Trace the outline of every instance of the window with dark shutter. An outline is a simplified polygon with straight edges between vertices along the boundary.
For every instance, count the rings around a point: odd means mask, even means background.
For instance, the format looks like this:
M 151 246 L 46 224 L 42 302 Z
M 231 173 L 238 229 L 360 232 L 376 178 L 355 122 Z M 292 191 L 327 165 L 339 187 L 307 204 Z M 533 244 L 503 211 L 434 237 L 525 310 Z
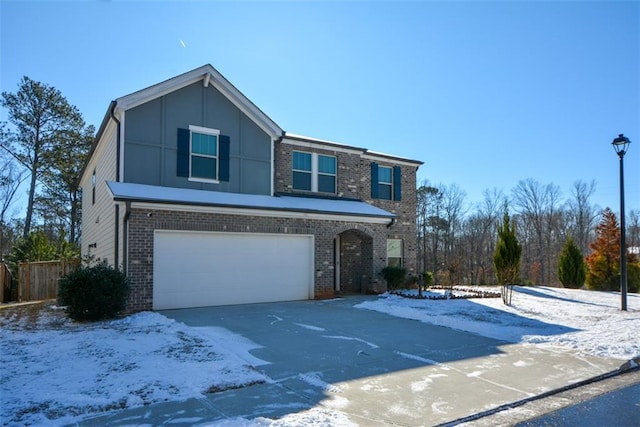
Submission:
M 177 176 L 182 177 L 189 177 L 190 153 L 190 131 L 186 129 L 179 128 L 177 136 Z
M 378 166 L 378 198 L 386 200 L 392 200 L 393 188 L 393 180 L 392 167 Z
M 378 198 L 378 164 L 372 161 L 371 166 L 371 196 L 374 200 Z
M 394 174 L 393 181 L 393 189 L 394 197 L 393 195 L 394 200 L 399 201 L 401 201 L 402 196 L 401 198 L 402 191 L 401 187 L 402 175 L 402 171 L 400 166 L 394 166 L 393 170 Z
M 229 181 L 230 171 L 230 137 L 226 135 L 219 135 L 219 172 L 218 179 L 221 181 Z
M 177 136 L 177 161 L 176 174 L 181 177 L 185 177 L 193 181 L 210 182 L 215 183 L 219 181 L 229 181 L 230 171 L 230 137 L 226 135 L 221 135 L 219 130 L 190 125 L 188 129 L 179 128 Z

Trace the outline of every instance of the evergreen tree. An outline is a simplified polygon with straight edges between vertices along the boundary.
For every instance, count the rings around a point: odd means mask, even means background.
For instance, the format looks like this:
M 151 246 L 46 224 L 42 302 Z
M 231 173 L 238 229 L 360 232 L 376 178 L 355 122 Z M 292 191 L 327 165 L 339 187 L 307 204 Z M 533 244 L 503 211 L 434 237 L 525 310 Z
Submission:
M 580 250 L 575 244 L 572 238 L 568 238 L 560 255 L 558 266 L 558 276 L 560 281 L 564 287 L 577 289 L 583 286 L 586 278 L 586 269 L 583 256 Z
M 522 248 L 517 239 L 515 232 L 515 227 L 511 224 L 507 206 L 505 206 L 502 225 L 498 227 L 498 238 L 493 259 L 495 272 L 498 284 L 503 286 L 519 282 L 519 267 Z
M 587 288 L 592 290 L 615 291 L 620 290 L 620 229 L 616 215 L 608 207 L 603 211 L 601 221 L 596 228 L 596 239 L 590 246 L 593 252 L 586 259 L 588 267 L 586 282 Z M 637 255 L 627 252 L 627 283 L 629 292 L 637 292 L 640 288 L 640 265 Z
M 41 178 L 42 171 L 46 166 L 46 157 L 51 151 L 55 150 L 56 142 L 60 142 L 62 133 L 84 128 L 85 124 L 77 108 L 69 104 L 63 95 L 55 88 L 32 80 L 24 75 L 16 93 L 3 92 L 0 101 L 0 105 L 8 110 L 8 119 L 15 129 L 3 133 L 3 137 L 0 141 L 0 147 L 12 155 L 30 174 L 27 209 L 23 237 L 27 238 L 31 229 L 37 181 Z
M 592 252 L 586 259 L 588 267 L 586 282 L 588 289 L 597 290 L 619 290 L 620 286 L 619 272 L 620 256 L 620 230 L 617 218 L 611 209 L 607 207 L 603 212 L 599 223 L 596 227 L 596 240 L 590 244 Z
M 41 195 L 37 198 L 43 203 L 45 209 L 51 211 L 50 206 L 56 206 L 53 210 L 60 219 L 64 228 L 58 231 L 58 236 L 65 232 L 69 237 L 69 243 L 77 244 L 80 235 L 81 207 L 81 193 L 78 183 L 79 174 L 88 153 L 93 143 L 95 130 L 93 126 L 87 126 L 87 128 L 66 130 L 60 133 L 54 149 L 44 155 L 44 162 L 48 167 L 43 171 L 41 180 L 44 184 Z

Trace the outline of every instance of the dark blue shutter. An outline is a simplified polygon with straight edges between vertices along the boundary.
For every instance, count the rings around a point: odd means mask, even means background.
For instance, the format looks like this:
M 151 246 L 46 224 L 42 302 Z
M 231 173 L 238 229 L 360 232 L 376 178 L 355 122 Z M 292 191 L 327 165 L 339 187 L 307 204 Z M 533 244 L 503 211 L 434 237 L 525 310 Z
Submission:
M 177 176 L 182 177 L 189 177 L 189 160 L 190 150 L 189 146 L 190 138 L 190 132 L 188 129 L 178 128 L 177 141 Z
M 374 162 L 372 163 L 371 164 L 371 196 L 374 200 L 378 198 L 378 164 Z
M 399 201 L 401 201 L 401 188 L 402 174 L 401 167 L 399 166 L 394 166 L 393 170 L 394 174 L 393 181 L 393 188 L 394 200 Z
M 229 165 L 230 163 L 230 137 L 226 135 L 219 135 L 219 175 L 218 177 L 219 181 L 229 181 L 230 169 Z

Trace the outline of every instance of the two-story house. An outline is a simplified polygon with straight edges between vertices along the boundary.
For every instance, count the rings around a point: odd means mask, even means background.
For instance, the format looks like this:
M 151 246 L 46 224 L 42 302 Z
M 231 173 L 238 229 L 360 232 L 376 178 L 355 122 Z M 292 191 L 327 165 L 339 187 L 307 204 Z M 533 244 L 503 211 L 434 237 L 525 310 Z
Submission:
M 83 195 L 82 218 L 82 252 L 122 268 L 132 283 L 127 311 L 325 298 L 343 293 L 382 292 L 387 287 L 379 272 L 387 265 L 400 265 L 415 273 L 416 251 L 416 171 L 422 162 L 285 132 L 209 64 L 118 99 L 110 104 L 80 178 Z

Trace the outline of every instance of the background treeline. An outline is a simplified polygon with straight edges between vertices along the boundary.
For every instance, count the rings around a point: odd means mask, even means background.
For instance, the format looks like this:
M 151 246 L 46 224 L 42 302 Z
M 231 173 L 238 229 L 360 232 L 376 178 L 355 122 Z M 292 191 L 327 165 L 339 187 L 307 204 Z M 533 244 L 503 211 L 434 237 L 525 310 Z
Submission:
M 591 200 L 596 188 L 596 182 L 575 181 L 566 198 L 559 187 L 552 183 L 543 184 L 534 179 L 520 180 L 508 194 L 498 189 L 486 190 L 482 202 L 472 205 L 467 203 L 465 191 L 455 184 L 450 185 L 442 184 L 433 185 L 425 181 L 418 188 L 417 226 L 418 244 L 418 271 L 433 271 L 434 283 L 444 285 L 471 284 L 496 284 L 493 262 L 498 229 L 502 222 L 504 207 L 508 206 L 518 241 L 522 246 L 520 269 L 520 283 L 556 286 L 562 286 L 558 276 L 558 264 L 564 245 L 570 237 L 585 258 L 593 253 L 591 246 L 596 239 L 596 229 L 605 210 L 593 204 Z M 640 211 L 632 210 L 627 214 L 627 246 L 640 247 Z

